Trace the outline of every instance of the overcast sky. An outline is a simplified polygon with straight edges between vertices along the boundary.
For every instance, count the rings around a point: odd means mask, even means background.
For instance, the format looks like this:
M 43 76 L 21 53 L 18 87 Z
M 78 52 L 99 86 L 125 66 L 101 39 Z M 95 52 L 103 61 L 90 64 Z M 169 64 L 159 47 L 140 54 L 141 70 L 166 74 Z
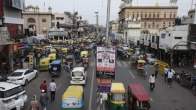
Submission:
M 48 6 L 50 6 L 53 8 L 53 12 L 56 12 L 61 13 L 65 11 L 68 11 L 73 12 L 74 10 L 79 12 L 80 15 L 82 15 L 83 19 L 86 19 L 91 23 L 95 24 L 95 20 L 96 20 L 94 12 L 97 11 L 99 12 L 99 22 L 100 24 L 105 25 L 106 19 L 106 14 L 107 0 L 26 0 L 26 6 L 31 5 L 35 6 L 39 6 L 41 9 L 42 10 L 47 10 Z M 178 16 L 187 15 L 188 10 L 191 8 L 191 1 L 193 0 L 178 0 L 179 11 L 178 12 Z M 169 0 L 133 0 L 133 4 L 136 5 L 155 5 L 156 1 L 159 1 L 159 4 L 162 5 L 167 5 L 169 4 Z M 110 19 L 113 20 L 117 19 L 118 17 L 119 7 L 121 3 L 121 0 L 111 0 L 111 15 Z M 45 6 L 44 4 L 45 1 Z

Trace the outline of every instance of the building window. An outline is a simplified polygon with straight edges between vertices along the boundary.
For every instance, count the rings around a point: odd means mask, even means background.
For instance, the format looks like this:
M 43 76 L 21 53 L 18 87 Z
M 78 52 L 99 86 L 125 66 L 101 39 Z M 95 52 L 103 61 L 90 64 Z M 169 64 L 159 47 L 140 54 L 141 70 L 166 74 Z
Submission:
M 153 18 L 155 18 L 156 17 L 154 12 L 153 14 Z
M 159 18 L 159 13 L 157 13 L 157 18 Z
M 163 22 L 163 27 L 165 27 L 165 22 Z
M 141 12 L 140 17 L 143 18 L 143 13 L 142 14 Z
M 151 18 L 151 13 L 149 13 L 149 18 Z
M 156 27 L 155 26 L 155 22 L 152 23 L 152 28 Z
M 145 18 L 147 18 L 147 13 L 145 13 Z
M 144 28 L 146 28 L 146 22 L 144 22 Z
M 173 17 L 174 18 L 176 18 L 176 14 L 174 12 Z
M 164 13 L 164 18 L 166 18 L 166 13 Z
M 33 18 L 28 18 L 27 22 L 30 23 L 35 23 L 37 21 Z
M 151 25 L 149 23 L 148 28 L 151 28 Z
M 171 26 L 171 22 L 169 22 L 169 28 Z
M 45 17 L 44 19 L 43 17 L 42 22 L 44 22 L 45 24 L 46 20 Z
M 140 17 L 139 16 L 139 13 L 137 13 L 137 17 L 136 18 Z
M 170 18 L 172 18 L 172 13 L 170 13 Z
M 182 39 L 182 37 L 175 37 L 175 39 Z
M 159 24 L 158 25 L 157 23 L 156 28 L 159 28 Z

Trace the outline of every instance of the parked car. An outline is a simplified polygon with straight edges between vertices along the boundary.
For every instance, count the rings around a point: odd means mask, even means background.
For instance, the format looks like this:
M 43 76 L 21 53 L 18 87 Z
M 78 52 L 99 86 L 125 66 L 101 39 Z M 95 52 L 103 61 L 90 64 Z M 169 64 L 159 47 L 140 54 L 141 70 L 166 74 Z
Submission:
M 180 77 L 180 84 L 185 87 L 192 88 L 195 86 L 196 86 L 196 76 L 194 76 L 190 74 L 182 74 Z
M 23 108 L 25 103 L 27 100 L 27 95 L 23 87 L 19 85 L 11 83 L 5 82 L 0 82 L 0 110 L 12 110 L 17 108 L 15 107 L 18 107 Z
M 71 73 L 71 79 L 70 83 L 73 84 L 80 84 L 85 85 L 86 83 L 86 81 L 87 75 L 84 67 L 77 67 L 73 68 L 73 69 Z
M 10 76 L 9 75 L 7 79 L 9 80 L 7 82 L 15 83 L 16 84 L 25 85 L 29 83 L 30 81 L 38 76 L 38 71 L 37 70 L 29 69 L 19 69 L 15 70 Z

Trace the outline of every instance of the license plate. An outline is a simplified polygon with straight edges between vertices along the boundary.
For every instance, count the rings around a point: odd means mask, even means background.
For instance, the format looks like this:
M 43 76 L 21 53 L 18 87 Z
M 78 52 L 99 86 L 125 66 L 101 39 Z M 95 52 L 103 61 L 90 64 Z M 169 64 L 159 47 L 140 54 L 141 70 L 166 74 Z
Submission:
M 54 67 L 53 70 L 56 71 L 57 69 L 58 68 Z

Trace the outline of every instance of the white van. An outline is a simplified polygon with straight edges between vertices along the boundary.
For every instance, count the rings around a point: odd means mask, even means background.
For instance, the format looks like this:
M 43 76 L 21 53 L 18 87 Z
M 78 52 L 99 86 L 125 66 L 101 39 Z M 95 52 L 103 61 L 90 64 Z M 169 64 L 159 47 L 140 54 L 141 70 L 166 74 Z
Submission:
M 25 91 L 23 87 L 22 86 L 11 83 L 5 82 L 0 82 L 0 110 L 10 110 L 18 108 L 16 107 L 23 108 L 24 106 L 24 105 L 27 100 L 27 96 Z
M 86 75 L 85 68 L 83 67 L 77 67 L 73 68 L 73 69 L 71 73 L 71 79 L 70 83 L 73 84 L 79 84 L 83 85 L 86 84 Z

